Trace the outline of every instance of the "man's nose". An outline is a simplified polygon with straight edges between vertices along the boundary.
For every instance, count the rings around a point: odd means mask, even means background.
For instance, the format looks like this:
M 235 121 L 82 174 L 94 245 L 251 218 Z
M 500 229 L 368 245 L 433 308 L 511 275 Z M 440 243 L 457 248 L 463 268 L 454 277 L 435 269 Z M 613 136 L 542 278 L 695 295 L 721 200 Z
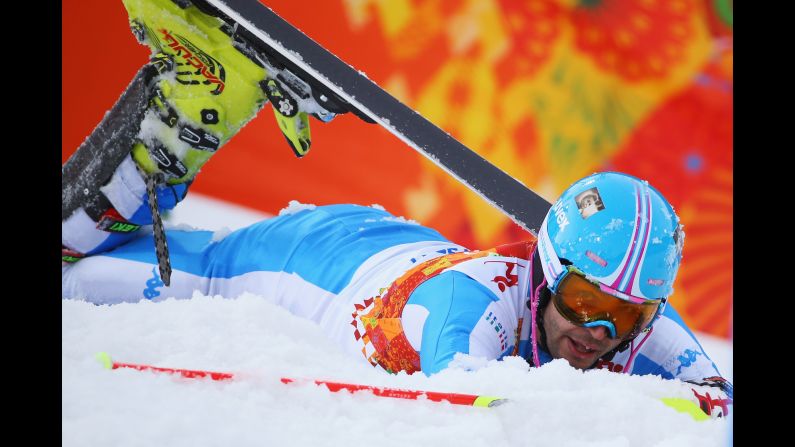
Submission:
M 610 330 L 606 326 L 602 325 L 599 325 L 587 328 L 589 330 L 591 337 L 599 341 L 605 340 L 610 337 Z

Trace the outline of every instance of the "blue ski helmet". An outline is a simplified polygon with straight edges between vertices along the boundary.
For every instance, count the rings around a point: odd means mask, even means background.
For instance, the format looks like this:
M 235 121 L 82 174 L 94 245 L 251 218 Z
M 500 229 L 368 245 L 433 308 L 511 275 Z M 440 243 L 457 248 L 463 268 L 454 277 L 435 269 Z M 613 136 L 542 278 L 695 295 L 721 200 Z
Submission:
M 663 299 L 658 314 L 662 312 L 666 300 L 673 293 L 673 285 L 681 259 L 684 236 L 678 217 L 666 199 L 647 182 L 626 174 L 614 172 L 604 172 L 590 175 L 578 181 L 564 191 L 548 212 L 538 233 L 538 252 L 548 287 L 555 293 L 559 284 L 569 270 L 560 260 L 566 260 L 592 282 L 600 284 L 602 289 L 617 297 L 634 302 Z

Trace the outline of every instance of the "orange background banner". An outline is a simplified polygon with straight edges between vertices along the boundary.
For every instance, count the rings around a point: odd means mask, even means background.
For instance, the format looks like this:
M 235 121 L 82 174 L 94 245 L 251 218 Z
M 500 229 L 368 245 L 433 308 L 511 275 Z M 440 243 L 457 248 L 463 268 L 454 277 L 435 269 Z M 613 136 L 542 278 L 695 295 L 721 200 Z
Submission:
M 685 225 L 686 239 L 683 261 L 672 302 L 694 330 L 730 337 L 733 266 L 733 0 L 433 0 L 343 0 L 316 2 L 273 0 L 265 4 L 414 109 L 552 202 L 572 181 L 598 170 L 619 170 L 646 179 L 670 199 Z M 275 214 L 291 200 L 319 204 L 346 202 L 382 205 L 392 212 L 439 229 L 447 238 L 472 248 L 484 248 L 525 238 L 524 231 L 448 175 L 381 128 L 346 114 L 327 124 L 311 119 L 312 147 L 307 157 L 297 160 L 279 132 L 270 110 L 265 109 L 211 159 L 198 177 L 191 190 Z M 93 129 L 150 55 L 148 49 L 138 44 L 130 31 L 122 1 L 74 0 L 63 2 L 62 155 L 64 162 Z

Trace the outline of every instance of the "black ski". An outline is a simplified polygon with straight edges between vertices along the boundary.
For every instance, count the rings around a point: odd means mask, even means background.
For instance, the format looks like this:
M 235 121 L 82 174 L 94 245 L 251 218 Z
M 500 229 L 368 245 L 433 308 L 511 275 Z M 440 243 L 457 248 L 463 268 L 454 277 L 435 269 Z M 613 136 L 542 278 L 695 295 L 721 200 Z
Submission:
M 229 31 L 240 45 L 241 50 L 254 51 L 265 58 L 269 64 L 285 68 L 312 86 L 312 95 L 330 111 L 350 111 L 366 121 L 375 122 L 421 153 L 503 212 L 519 225 L 535 235 L 551 204 L 511 176 L 501 170 L 385 91 L 363 74 L 338 58 L 257 0 L 191 0 L 202 11 L 218 17 L 229 25 Z
M 149 102 L 150 83 L 158 73 L 156 64 L 148 64 L 141 68 L 117 102 L 90 135 L 62 167 L 62 220 L 66 220 L 82 205 L 89 213 L 92 208 L 102 208 L 103 212 L 107 207 L 99 193 L 99 188 L 108 181 L 115 170 L 124 158 L 128 156 L 133 145 Z

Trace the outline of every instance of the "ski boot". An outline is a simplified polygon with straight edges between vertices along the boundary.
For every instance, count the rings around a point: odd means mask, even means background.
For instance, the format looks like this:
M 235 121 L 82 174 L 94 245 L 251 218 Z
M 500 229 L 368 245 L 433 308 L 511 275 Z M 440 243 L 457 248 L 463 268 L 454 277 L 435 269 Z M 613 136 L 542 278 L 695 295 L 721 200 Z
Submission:
M 258 113 L 268 100 L 272 101 L 279 126 L 297 156 L 305 155 L 310 145 L 308 113 L 327 122 L 336 115 L 310 100 L 295 101 L 282 81 L 290 74 L 271 65 L 263 58 L 241 46 L 229 25 L 186 0 L 122 0 L 130 16 L 131 28 L 137 39 L 152 50 L 151 62 L 143 67 L 104 119 L 62 168 L 62 245 L 64 262 L 74 262 L 85 256 L 108 250 L 132 238 L 141 226 L 152 224 L 162 281 L 168 286 L 170 271 L 166 241 L 159 213 L 173 207 L 185 197 L 189 186 L 204 163 Z

